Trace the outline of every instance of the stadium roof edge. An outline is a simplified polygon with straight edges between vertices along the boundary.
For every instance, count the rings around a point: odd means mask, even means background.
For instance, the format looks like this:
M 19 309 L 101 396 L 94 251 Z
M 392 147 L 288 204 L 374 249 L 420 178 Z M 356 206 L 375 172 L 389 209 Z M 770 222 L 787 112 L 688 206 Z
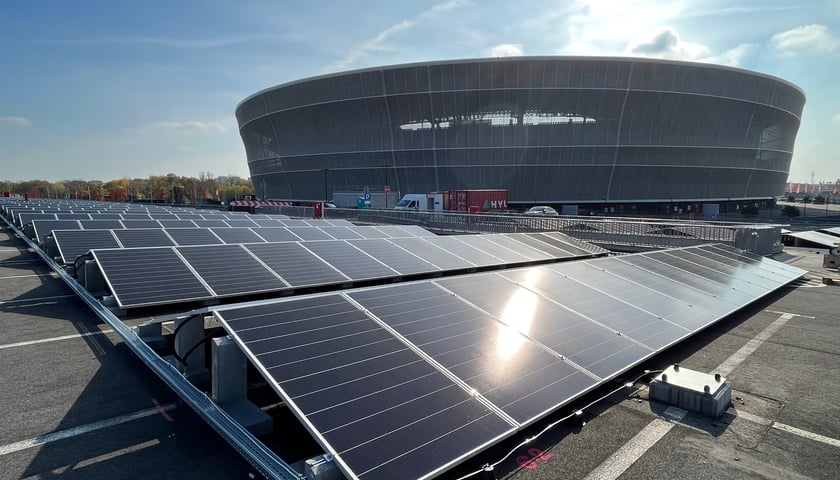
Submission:
M 264 88 L 240 101 L 236 106 L 235 111 L 239 110 L 245 103 L 269 91 L 315 80 L 366 72 L 389 70 L 408 67 L 456 64 L 515 61 L 563 60 L 574 61 L 591 61 L 595 60 L 612 61 L 621 61 L 633 63 L 649 63 L 703 67 L 725 70 L 769 79 L 787 85 L 801 93 L 805 97 L 805 93 L 802 88 L 791 82 L 773 75 L 741 68 L 710 63 L 642 57 L 622 56 L 558 56 L 545 55 L 541 56 L 520 56 L 475 58 L 412 62 L 400 64 L 383 65 L 335 72 L 307 77 Z

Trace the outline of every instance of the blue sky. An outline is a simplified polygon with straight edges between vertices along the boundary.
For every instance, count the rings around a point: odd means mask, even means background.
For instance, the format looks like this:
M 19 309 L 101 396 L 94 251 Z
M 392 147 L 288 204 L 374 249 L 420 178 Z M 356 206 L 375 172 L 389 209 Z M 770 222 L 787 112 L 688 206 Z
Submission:
M 192 177 L 206 171 L 216 175 L 249 175 L 234 116 L 236 104 L 260 89 L 309 76 L 371 66 L 419 61 L 513 55 L 603 55 L 644 56 L 719 63 L 775 75 L 795 83 L 806 92 L 807 102 L 791 170 L 791 182 L 831 180 L 840 179 L 840 0 L 687 1 L 525 0 L 509 1 L 449 0 L 437 1 L 278 1 L 72 1 L 4 0 L 0 8 L 0 178 L 10 180 L 112 179 L 173 173 Z

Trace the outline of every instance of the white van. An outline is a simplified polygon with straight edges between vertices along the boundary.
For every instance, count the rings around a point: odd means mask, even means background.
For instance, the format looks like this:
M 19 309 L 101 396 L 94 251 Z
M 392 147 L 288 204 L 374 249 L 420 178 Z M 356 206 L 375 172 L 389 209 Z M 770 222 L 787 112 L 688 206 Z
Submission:
M 427 210 L 427 198 L 426 194 L 405 194 L 402 198 L 394 207 L 395 210 L 412 210 L 414 211 Z

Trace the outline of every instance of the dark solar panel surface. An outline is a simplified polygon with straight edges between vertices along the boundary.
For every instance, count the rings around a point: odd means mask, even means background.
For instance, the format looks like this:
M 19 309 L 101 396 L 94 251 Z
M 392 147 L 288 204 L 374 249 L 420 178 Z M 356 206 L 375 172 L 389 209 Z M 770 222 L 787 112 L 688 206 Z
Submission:
M 346 282 L 350 279 L 314 255 L 298 243 L 265 243 L 263 244 L 250 244 L 245 247 L 255 254 L 259 259 L 276 272 L 287 282 L 294 287 L 303 287 L 319 285 L 327 285 Z
M 367 239 L 363 240 L 350 240 L 349 243 L 361 250 L 369 253 L 388 266 L 403 275 L 434 272 L 439 270 L 438 268 L 419 257 L 383 239 Z
M 202 245 L 208 245 L 223 244 L 222 240 L 217 237 L 210 229 L 193 227 L 195 228 L 179 228 L 167 229 L 167 233 L 179 246 Z
M 230 228 L 224 220 L 225 219 L 194 219 L 193 221 L 198 227 L 211 228 L 215 228 L 219 227 L 224 228 Z
M 32 221 L 32 226 L 36 242 L 42 242 L 49 235 L 52 230 L 76 230 L 81 228 L 77 220 L 39 220 L 37 219 Z
M 319 228 L 308 226 L 303 227 L 288 227 L 289 231 L 303 240 L 307 241 L 320 240 L 333 240 L 334 238 Z
M 189 220 L 175 219 L 159 219 L 158 221 L 162 227 L 167 229 L 182 228 L 196 228 L 196 226 L 193 222 Z
M 248 218 L 231 218 L 226 220 L 225 220 L 228 225 L 232 227 L 245 228 L 256 227 L 259 225 Z
M 86 220 L 80 220 L 81 227 L 84 229 L 94 229 L 98 230 L 111 229 L 122 229 L 125 227 L 119 219 L 101 219 L 100 214 L 96 214 L 94 219 Z
M 385 289 L 376 289 L 350 293 L 351 297 L 468 385 L 522 425 L 540 416 L 595 384 L 597 380 L 527 340 L 514 329 L 499 322 L 431 283 L 418 284 L 407 284 Z
M 262 242 L 266 241 L 248 228 L 234 227 L 230 227 L 226 228 L 212 228 L 213 233 L 223 240 L 226 243 L 232 244 L 239 243 L 249 243 Z
M 253 229 L 257 234 L 268 242 L 279 242 L 300 241 L 301 239 L 292 233 L 285 227 L 260 227 Z
M 105 277 L 118 304 L 123 308 L 128 308 L 167 303 L 211 299 L 213 296 L 171 248 L 140 248 L 131 249 L 93 250 L 96 260 Z
M 399 273 L 393 270 L 346 242 L 337 241 L 311 242 L 305 243 L 304 246 L 320 258 L 354 280 L 361 280 L 388 277 L 399 275 Z
M 424 238 L 399 238 L 391 239 L 390 241 L 404 249 L 409 251 L 438 267 L 443 270 L 452 270 L 474 268 L 476 265 L 456 255 L 436 246 L 429 242 Z
M 406 397 L 380 393 L 380 389 L 412 383 L 415 388 L 411 397 L 438 403 L 437 393 L 444 384 L 413 383 L 412 378 L 383 380 L 376 388 L 355 388 L 419 362 L 432 366 L 422 378 L 436 372 L 444 373 L 461 391 L 477 393 L 497 413 L 513 419 L 520 428 L 704 327 L 805 273 L 766 259 L 731 258 L 720 267 L 712 263 L 727 257 L 721 255 L 693 263 L 705 267 L 692 274 L 685 263 L 691 255 L 712 254 L 712 248 L 736 255 L 736 250 L 717 246 L 604 258 L 352 290 L 254 306 L 226 309 L 218 315 L 289 405 L 304 418 L 346 472 L 361 478 L 390 478 L 398 472 L 386 470 L 394 451 L 381 452 L 381 443 L 365 441 L 367 435 L 387 435 L 390 444 L 401 445 L 429 435 L 423 425 L 400 427 L 396 417 L 412 418 L 408 412 L 393 416 L 386 413 L 402 407 Z M 772 270 L 777 283 L 761 283 L 763 290 L 733 306 L 730 298 L 701 291 L 699 287 L 723 285 L 738 292 L 754 291 L 745 287 Z M 452 456 L 434 457 L 410 449 L 400 456 L 409 466 L 423 464 L 428 471 L 440 472 L 456 460 Z M 462 428 L 476 414 L 448 409 L 444 438 Z M 468 445 L 489 445 L 499 438 L 492 429 L 466 437 Z M 703 299 L 703 309 L 693 310 L 696 299 Z M 652 262 L 660 273 L 639 266 Z M 690 322 L 677 319 L 681 314 L 689 314 Z M 714 280 L 701 276 L 707 271 Z
M 78 256 L 85 254 L 88 250 L 96 248 L 119 248 L 120 246 L 110 230 L 54 230 L 53 235 L 63 264 L 72 264 Z
M 178 252 L 186 259 L 188 263 L 205 281 L 217 296 L 242 295 L 270 291 L 282 290 L 288 286 L 248 252 L 239 245 L 217 245 L 215 246 L 189 247 L 179 247 Z
M 353 230 L 357 227 L 337 226 L 322 226 L 321 228 L 324 232 L 337 239 L 343 239 L 347 240 L 352 239 L 357 239 L 364 238 L 364 236 L 357 233 Z
M 515 246 L 513 250 L 506 246 L 493 241 L 489 237 L 491 236 L 466 235 L 464 236 L 459 236 L 459 240 L 468 245 L 494 256 L 502 262 L 511 263 L 517 263 L 531 261 L 531 258 L 521 253 Z M 428 238 L 429 241 L 436 242 L 438 237 Z
M 160 228 L 154 229 L 129 229 L 113 230 L 114 234 L 124 248 L 143 247 L 168 246 L 175 245 L 171 238 Z
M 128 229 L 156 228 L 160 228 L 161 226 L 156 220 L 150 219 L 123 219 L 122 222 L 125 228 Z
M 337 462 L 361 479 L 421 478 L 513 431 L 509 424 L 348 302 L 336 294 L 314 300 L 302 300 L 288 303 L 285 310 L 253 308 L 216 313 L 239 338 L 273 384 L 297 414 L 305 418 L 320 435 L 327 449 L 336 456 Z M 269 342 L 263 340 L 268 336 L 276 339 Z

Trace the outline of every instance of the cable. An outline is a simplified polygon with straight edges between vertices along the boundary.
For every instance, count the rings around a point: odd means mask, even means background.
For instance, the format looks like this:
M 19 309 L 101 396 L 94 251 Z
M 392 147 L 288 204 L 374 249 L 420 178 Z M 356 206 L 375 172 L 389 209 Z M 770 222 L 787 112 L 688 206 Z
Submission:
M 621 390 L 625 388 L 631 388 L 637 382 L 644 377 L 653 374 L 657 374 L 662 372 L 662 370 L 646 370 L 641 375 L 604 395 L 591 402 L 583 407 L 576 410 L 570 414 L 553 422 L 544 428 L 538 433 L 523 440 L 497 461 L 491 464 L 486 464 L 477 470 L 458 478 L 457 480 L 465 480 L 481 473 L 488 469 L 493 469 L 511 456 L 516 451 L 538 438 L 561 423 L 583 413 L 583 411 L 602 401 Z
M 178 355 L 177 350 L 173 354 L 174 358 L 184 365 L 184 367 L 188 366 L 188 362 L 186 360 L 194 350 L 216 335 L 221 331 L 225 331 L 223 327 L 215 327 L 208 332 L 203 338 L 187 350 L 186 354 L 182 357 Z

